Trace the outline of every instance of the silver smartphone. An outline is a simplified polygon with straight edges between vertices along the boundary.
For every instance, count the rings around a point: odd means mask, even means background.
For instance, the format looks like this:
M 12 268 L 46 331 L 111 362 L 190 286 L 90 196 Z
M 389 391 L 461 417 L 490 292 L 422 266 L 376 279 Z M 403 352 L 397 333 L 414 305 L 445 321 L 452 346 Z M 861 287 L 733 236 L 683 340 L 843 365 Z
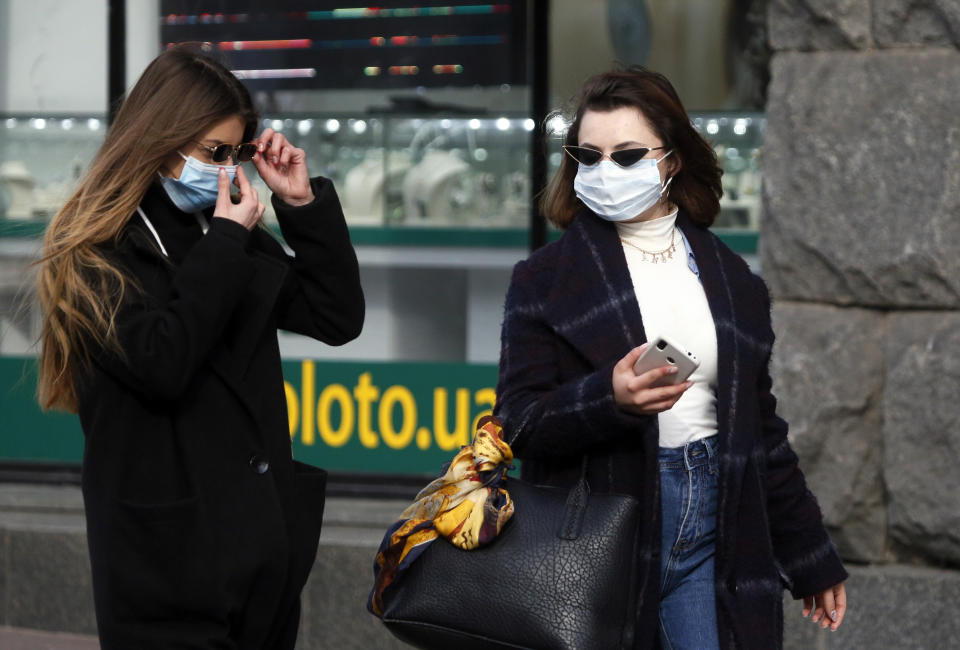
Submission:
M 634 372 L 638 375 L 661 366 L 673 366 L 677 368 L 676 373 L 663 376 L 652 383 L 650 387 L 673 385 L 686 381 L 700 363 L 695 355 L 664 336 L 659 336 L 652 340 L 634 365 Z

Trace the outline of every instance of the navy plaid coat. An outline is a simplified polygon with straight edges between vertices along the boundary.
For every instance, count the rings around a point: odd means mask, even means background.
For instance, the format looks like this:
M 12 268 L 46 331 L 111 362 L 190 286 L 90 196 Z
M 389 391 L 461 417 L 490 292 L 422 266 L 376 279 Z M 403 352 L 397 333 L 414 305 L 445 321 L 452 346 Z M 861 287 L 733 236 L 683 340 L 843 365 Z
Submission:
M 505 304 L 496 413 L 521 464 L 523 479 L 540 484 L 570 487 L 579 477 L 583 455 L 589 455 L 588 478 L 592 491 L 627 493 L 640 499 L 647 525 L 642 532 L 635 648 L 650 648 L 658 645 L 660 513 L 657 417 L 628 414 L 615 405 L 611 379 L 614 366 L 628 351 L 646 340 L 638 304 L 616 227 L 585 210 L 577 216 L 563 236 L 516 265 Z M 787 586 L 795 598 L 813 595 L 846 579 L 847 575 L 824 527 L 817 502 L 808 489 L 787 438 L 787 424 L 777 416 L 768 367 L 773 340 L 769 294 L 763 281 L 710 231 L 695 224 L 681 210 L 677 220 L 694 253 L 716 329 L 718 349 L 717 421 L 720 448 L 715 587 L 721 647 L 768 649 L 782 646 L 782 592 Z

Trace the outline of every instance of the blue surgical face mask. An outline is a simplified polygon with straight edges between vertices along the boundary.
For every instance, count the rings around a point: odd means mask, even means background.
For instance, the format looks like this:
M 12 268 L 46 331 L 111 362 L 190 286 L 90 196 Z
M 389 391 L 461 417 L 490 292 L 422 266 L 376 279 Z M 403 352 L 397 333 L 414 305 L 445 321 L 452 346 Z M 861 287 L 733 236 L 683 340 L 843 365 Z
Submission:
M 221 168 L 227 170 L 231 184 L 236 176 L 237 165 L 207 164 L 202 162 L 191 156 L 187 156 L 178 151 L 179 155 L 186 161 L 179 178 L 161 177 L 161 183 L 169 197 L 178 208 L 185 212 L 196 212 L 215 205 L 218 194 L 218 173 Z

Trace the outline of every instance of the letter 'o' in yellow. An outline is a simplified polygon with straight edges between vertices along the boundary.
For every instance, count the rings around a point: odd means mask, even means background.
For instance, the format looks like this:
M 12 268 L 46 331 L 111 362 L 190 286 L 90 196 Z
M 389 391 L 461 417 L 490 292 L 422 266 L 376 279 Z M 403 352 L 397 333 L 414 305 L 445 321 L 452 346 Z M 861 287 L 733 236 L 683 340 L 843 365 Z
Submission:
M 402 449 L 408 446 L 413 439 L 415 433 L 417 421 L 417 407 L 412 394 L 406 387 L 395 385 L 388 388 L 383 394 L 379 404 L 378 416 L 380 435 L 385 444 L 392 449 Z M 398 433 L 395 429 L 393 423 L 393 409 L 395 402 L 401 406 L 402 416 L 402 424 Z

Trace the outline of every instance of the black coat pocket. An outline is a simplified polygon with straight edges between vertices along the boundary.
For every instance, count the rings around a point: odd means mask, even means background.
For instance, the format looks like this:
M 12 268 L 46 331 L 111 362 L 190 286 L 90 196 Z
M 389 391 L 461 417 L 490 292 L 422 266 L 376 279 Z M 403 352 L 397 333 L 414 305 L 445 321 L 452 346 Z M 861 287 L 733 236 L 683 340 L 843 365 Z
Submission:
M 297 509 L 290 526 L 291 574 L 291 582 L 299 591 L 305 583 L 315 560 L 322 525 L 327 477 L 327 472 L 319 468 L 295 461 L 294 465 L 297 500 Z

